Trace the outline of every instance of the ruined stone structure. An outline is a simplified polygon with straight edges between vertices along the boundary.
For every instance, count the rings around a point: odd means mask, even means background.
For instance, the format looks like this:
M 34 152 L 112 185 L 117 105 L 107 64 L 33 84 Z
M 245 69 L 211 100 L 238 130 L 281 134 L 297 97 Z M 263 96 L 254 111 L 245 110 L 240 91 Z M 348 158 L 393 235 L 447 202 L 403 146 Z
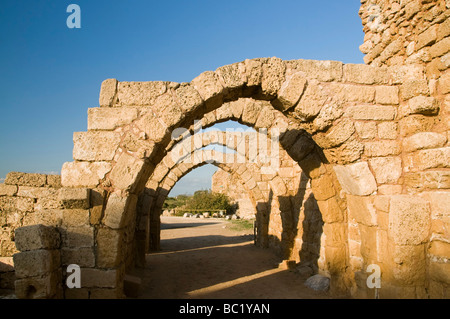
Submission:
M 213 174 L 211 184 L 212 182 L 211 191 L 217 193 L 225 194 L 230 200 L 233 206 L 236 210 L 236 213 L 239 218 L 248 219 L 252 219 L 256 217 L 256 212 L 253 204 L 251 200 L 248 195 L 248 191 L 247 191 L 239 180 L 229 173 L 223 170 L 218 170 Z
M 278 58 L 264 58 L 247 60 L 202 73 L 189 83 L 157 82 L 120 82 L 114 79 L 105 80 L 101 86 L 99 107 L 88 109 L 88 131 L 74 133 L 73 161 L 63 164 L 60 185 L 51 176 L 10 173 L 0 191 L 2 257 L 9 257 L 16 251 L 10 242 L 14 239 L 18 253 L 14 255 L 17 297 L 122 298 L 125 274 L 142 262 L 145 253 L 159 245 L 159 215 L 163 201 L 177 180 L 199 165 L 210 162 L 231 173 L 240 180 L 255 208 L 258 246 L 275 248 L 283 259 L 304 263 L 315 271 L 330 278 L 330 292 L 334 295 L 373 299 L 375 291 L 366 285 L 367 267 L 374 264 L 381 268 L 381 288 L 377 290 L 380 298 L 449 298 L 450 292 L 450 169 L 449 125 L 450 79 L 449 67 L 450 4 L 443 0 L 362 0 L 360 14 L 366 34 L 361 49 L 365 55 L 365 65 L 328 61 L 298 60 L 284 61 Z M 171 136 L 175 129 L 184 127 L 194 133 L 194 120 L 200 120 L 204 128 L 228 120 L 234 120 L 257 129 L 266 128 L 270 138 L 271 127 L 280 131 L 280 168 L 272 174 L 262 174 L 263 167 L 256 164 L 229 163 L 216 153 L 205 153 L 204 161 L 191 165 L 171 162 L 169 154 L 182 139 Z M 81 268 L 82 288 L 70 289 L 64 286 L 68 264 L 78 264 Z

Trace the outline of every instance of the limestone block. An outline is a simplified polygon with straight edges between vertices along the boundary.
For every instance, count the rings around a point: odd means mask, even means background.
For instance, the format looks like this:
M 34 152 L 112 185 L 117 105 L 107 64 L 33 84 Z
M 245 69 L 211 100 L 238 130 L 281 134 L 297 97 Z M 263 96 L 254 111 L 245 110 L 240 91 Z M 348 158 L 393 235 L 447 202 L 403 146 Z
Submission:
M 311 185 L 314 196 L 314 198 L 318 201 L 325 201 L 329 199 L 335 195 L 336 191 L 333 184 L 332 179 L 327 173 L 316 178 L 311 181 Z
M 284 182 L 282 178 L 278 176 L 276 176 L 273 180 L 269 182 L 270 186 L 273 191 L 277 196 L 281 196 L 282 194 L 286 194 L 287 190 Z
M 287 60 L 287 64 L 290 65 L 297 70 L 304 72 L 308 78 L 318 79 L 317 80 L 325 82 L 337 81 L 341 81 L 343 73 L 343 66 L 342 62 L 336 61 L 324 61 L 312 60 L 298 59 L 300 60 L 288 61 Z
M 95 188 L 99 183 L 111 169 L 111 164 L 108 162 L 67 162 L 63 164 L 61 175 L 61 182 L 64 187 L 84 187 Z
M 246 99 L 244 102 L 244 106 L 242 112 L 241 118 L 244 123 L 248 124 L 253 126 L 255 123 L 257 119 L 261 109 L 261 104 L 255 101 Z
M 13 196 L 17 194 L 18 189 L 17 185 L 9 185 L 2 183 L 0 185 L 0 196 Z
M 432 97 L 428 97 L 420 95 L 410 99 L 408 102 L 407 106 L 402 109 L 402 115 L 416 114 L 420 114 L 429 115 L 436 114 L 439 110 L 439 104 L 436 99 Z
M 65 227 L 80 227 L 85 225 L 89 225 L 89 210 L 85 209 L 65 209 L 63 210 L 62 211 L 62 225 Z
M 13 256 L 15 268 L 15 273 L 17 278 L 20 279 L 28 277 L 41 276 L 48 274 L 53 271 L 58 269 L 60 266 L 60 250 L 54 250 L 40 249 L 38 250 L 34 250 L 17 253 Z
M 377 104 L 382 104 L 395 105 L 399 104 L 399 88 L 395 86 L 377 86 L 376 89 L 375 100 Z
M 429 89 L 428 85 L 427 80 L 423 79 L 412 79 L 404 82 L 400 87 L 400 97 L 404 100 L 408 100 L 414 97 L 419 95 L 424 94 L 424 95 L 429 94 Z
M 366 142 L 365 145 L 364 153 L 369 157 L 387 156 L 392 155 L 399 155 L 401 151 L 401 149 L 398 141 L 393 140 L 381 140 L 377 141 L 374 141 Z
M 450 192 L 446 191 L 434 191 L 430 192 L 424 192 L 419 195 L 431 203 L 431 215 L 432 219 L 443 219 L 450 218 L 450 212 L 448 203 L 450 202 Z
M 382 105 L 359 105 L 355 106 L 352 106 L 346 109 L 345 113 L 354 119 L 359 120 L 391 120 L 395 119 L 396 113 L 396 108 L 392 106 Z
M 88 209 L 90 206 L 90 190 L 86 188 L 60 188 L 58 194 L 58 199 L 62 204 L 64 208 L 69 209 L 77 209 L 75 208 Z
M 353 135 L 350 139 L 343 144 L 341 146 L 329 149 L 324 150 L 324 154 L 330 163 L 335 163 L 343 165 L 354 162 L 360 159 L 362 154 L 364 150 L 364 144 L 360 143 Z
M 411 65 L 411 64 L 406 65 L 402 63 L 400 64 L 390 66 L 387 71 L 389 75 L 389 84 L 402 84 L 410 80 L 423 79 L 424 77 L 425 67 L 420 64 L 415 64 Z
M 56 197 L 58 193 L 58 190 L 53 188 L 45 187 L 44 187 L 19 186 L 18 190 L 16 195 L 19 197 L 26 197 L 30 198 L 39 199 L 49 197 Z
M 351 82 L 361 84 L 386 84 L 388 81 L 388 75 L 385 68 L 373 67 L 368 65 L 360 64 L 344 64 L 343 69 L 344 73 L 343 80 L 347 82 Z
M 145 106 L 152 105 L 157 97 L 167 92 L 167 82 L 158 81 L 144 82 L 124 82 L 118 82 L 117 97 L 119 105 L 132 106 Z
M 381 139 L 396 139 L 398 135 L 397 128 L 398 130 L 398 126 L 396 122 L 381 122 L 377 125 L 378 137 Z
M 290 109 L 291 107 L 295 106 L 300 99 L 305 89 L 307 82 L 302 72 L 298 72 L 288 77 L 281 87 L 278 93 L 278 100 L 279 104 L 278 105 L 281 111 L 285 111 Z
M 442 23 L 438 25 L 437 35 L 437 39 L 438 41 L 449 35 L 450 35 L 450 23 L 449 19 L 445 19 Z M 447 9 L 450 5 L 450 4 L 447 4 Z
M 421 189 L 423 188 L 428 189 L 446 189 L 450 188 L 450 173 L 447 171 L 427 171 L 425 172 L 421 172 L 414 174 L 409 174 L 405 176 L 405 183 L 407 187 L 411 187 Z
M 44 210 L 39 210 L 32 213 L 26 214 L 23 219 L 23 226 L 28 226 L 32 225 L 41 224 L 45 226 L 49 226 L 60 227 L 62 220 L 62 209 L 42 209 Z
M 317 116 L 322 108 L 325 104 L 327 100 L 328 96 L 324 91 L 322 86 L 316 82 L 310 81 L 303 94 L 300 100 L 295 108 L 294 115 L 296 117 L 303 121 L 307 121 Z
M 33 173 L 11 172 L 9 172 L 6 176 L 5 181 L 5 185 L 9 185 L 28 186 L 41 187 L 45 186 L 46 182 L 46 175 L 42 174 Z
M 122 245 L 123 241 L 123 231 L 106 228 L 99 228 L 96 240 L 97 240 L 96 252 L 97 258 L 97 266 L 103 268 L 114 268 L 120 264 L 123 249 Z M 111 248 L 114 247 L 114 249 Z
M 344 214 L 342 210 L 339 206 L 339 204 L 336 199 L 336 197 L 332 197 L 327 200 L 323 201 L 317 201 L 322 217 L 322 218 L 325 223 L 329 223 L 342 222 L 344 221 Z
M 446 53 L 448 54 L 443 55 L 440 59 L 441 62 L 443 67 L 445 68 L 443 69 L 448 69 L 450 66 L 450 53 Z M 448 80 L 448 75 L 446 77 Z M 449 91 L 445 92 L 448 93 L 448 92 Z M 443 76 L 445 76 L 444 74 Z
M 446 94 L 450 93 L 450 72 L 446 72 L 448 73 L 443 74 L 439 80 L 439 87 L 440 91 L 442 94 Z
M 393 240 L 398 245 L 418 245 L 427 241 L 429 237 L 431 223 L 429 203 L 425 200 L 416 196 L 406 195 L 393 195 L 390 200 L 389 219 L 389 234 Z
M 401 176 L 402 172 L 402 161 L 400 157 L 375 157 L 368 160 L 375 174 L 375 177 L 378 184 L 395 184 Z
M 116 97 L 117 87 L 118 81 L 115 79 L 107 79 L 102 82 L 100 92 L 99 101 L 99 105 L 102 107 L 108 107 L 113 105 L 115 101 L 114 102 L 115 95 Z
M 33 277 L 15 280 L 15 291 L 17 298 L 22 299 L 41 299 L 58 298 L 62 298 L 62 293 L 60 285 L 62 276 L 60 271 L 55 271 L 43 277 Z
M 156 111 L 158 119 L 167 129 L 173 128 L 176 124 L 180 122 L 184 115 L 182 111 L 178 106 L 174 96 L 171 94 L 165 94 L 156 98 L 155 102 L 154 102 L 153 106 Z
M 285 76 L 286 66 L 283 60 L 278 58 L 274 57 L 268 59 L 266 63 L 263 64 L 262 69 L 263 72 L 261 82 L 261 86 L 263 93 L 273 96 L 275 96 L 280 89 L 282 84 L 285 80 Z
M 92 268 L 81 268 L 81 287 L 84 288 L 102 287 L 103 288 L 115 288 L 117 285 L 117 280 L 119 279 L 120 271 L 115 269 L 107 270 L 98 269 Z
M 223 90 L 223 86 L 219 83 L 218 77 L 216 73 L 211 71 L 206 71 L 201 74 L 195 78 L 191 81 L 191 85 L 196 89 L 203 100 L 206 101 L 211 98 L 215 97 L 221 94 Z
M 392 257 L 394 262 L 392 271 L 394 278 L 398 284 L 403 286 L 412 285 L 421 286 L 425 283 L 427 272 L 425 249 L 424 245 L 411 246 L 407 245 L 395 245 L 392 253 Z
M 120 156 L 112 170 L 110 176 L 111 181 L 115 187 L 122 190 L 133 191 L 135 186 L 139 181 L 139 176 L 141 176 L 144 166 L 145 162 L 130 155 L 124 152 Z
M 88 108 L 88 130 L 113 130 L 121 126 L 129 124 L 138 117 L 138 112 L 137 108 L 125 107 L 119 108 Z
M 376 122 L 372 121 L 368 122 L 356 121 L 355 120 L 354 125 L 357 133 L 360 138 L 365 139 L 372 139 L 376 137 L 377 133 L 377 126 Z M 381 122 L 384 123 L 388 123 L 386 122 Z
M 431 131 L 435 122 L 434 117 L 417 114 L 413 114 L 400 119 L 399 126 L 401 136 L 406 136 L 417 133 L 422 132 Z
M 352 136 L 355 131 L 355 129 L 352 121 L 347 118 L 343 118 L 340 122 L 333 126 L 330 130 L 325 133 L 321 133 L 314 135 L 314 139 L 317 144 L 322 148 L 326 149 L 338 146 L 342 144 L 346 141 Z
M 92 247 L 94 244 L 94 228 L 87 224 L 86 225 L 73 227 L 68 227 L 62 230 L 61 233 L 62 243 L 62 247 L 66 248 L 87 247 Z
M 23 252 L 32 250 L 43 249 L 57 249 L 60 245 L 60 235 L 56 228 L 37 224 L 38 225 L 33 225 L 21 227 L 15 229 L 15 242 L 17 249 Z
M 377 185 L 375 179 L 370 170 L 367 162 L 359 162 L 354 164 L 342 165 L 338 165 L 332 166 L 335 172 L 338 180 L 342 188 L 346 193 L 354 195 L 369 195 L 373 193 L 377 189 Z
M 261 84 L 262 76 L 263 70 L 262 72 L 263 59 L 246 59 L 244 62 L 245 64 L 247 83 L 248 86 L 258 86 Z
M 360 224 L 359 227 L 361 239 L 361 244 L 360 253 L 364 260 L 377 260 L 377 227 L 368 226 L 364 224 Z
M 255 129 L 263 128 L 267 128 L 271 126 L 274 122 L 275 118 L 274 112 L 271 107 L 269 107 L 263 104 L 257 120 L 255 124 Z
M 245 67 L 244 63 L 237 63 L 233 64 L 220 67 L 215 71 L 216 73 L 223 82 L 225 87 L 229 89 L 234 89 L 243 86 L 246 80 L 245 71 Z
M 378 224 L 377 217 L 377 212 L 374 206 L 373 197 L 361 196 L 348 195 L 347 198 L 348 211 L 350 219 L 354 218 L 353 219 L 360 224 L 368 226 L 375 226 Z
M 116 194 L 117 193 L 112 193 L 109 197 L 105 210 L 104 215 L 104 224 L 113 229 L 120 229 L 123 225 L 122 221 L 125 213 L 126 207 L 127 197 L 122 197 Z
M 95 267 L 95 257 L 94 252 L 92 247 L 78 247 L 76 248 L 62 248 L 61 253 L 61 261 L 62 265 L 66 265 L 75 264 L 81 267 Z
M 47 185 L 50 187 L 58 188 L 62 186 L 61 183 L 61 175 L 47 175 Z
M 75 160 L 86 161 L 108 161 L 112 160 L 119 145 L 120 139 L 120 135 L 115 132 L 110 132 L 90 131 L 88 132 L 75 132 L 73 135 L 74 146 L 73 153 L 73 157 Z
M 417 150 L 433 148 L 443 147 L 447 141 L 446 136 L 438 133 L 432 132 L 420 132 L 408 137 L 403 140 L 403 150 L 407 152 L 413 152 Z
M 417 50 L 418 50 L 424 47 L 432 44 L 435 43 L 436 39 L 437 39 L 438 25 L 433 25 L 427 29 L 423 32 L 417 36 L 416 49 Z
M 200 95 L 197 90 L 195 90 L 193 86 L 188 84 L 181 84 L 175 91 L 175 93 L 178 98 L 179 103 L 178 104 L 183 112 L 187 114 L 193 111 L 202 105 L 203 101 Z
M 356 85 L 348 84 L 335 84 L 331 86 L 334 92 L 334 93 L 339 100 L 350 102 L 370 103 L 374 102 L 376 92 L 375 87 L 369 86 Z
M 333 122 L 342 116 L 343 112 L 343 109 L 340 102 L 336 103 L 328 103 L 323 106 L 320 111 L 316 118 L 314 119 L 313 124 L 315 128 L 319 131 L 325 130 L 331 126 L 332 126 Z
M 418 168 L 419 170 L 423 170 L 433 168 L 437 168 L 441 167 L 446 168 L 450 167 L 450 147 L 443 148 L 439 148 L 435 149 L 423 150 L 419 151 L 414 154 L 414 167 Z
M 448 37 L 438 42 L 432 46 L 430 48 L 430 53 L 432 58 L 439 57 L 447 53 L 450 49 L 450 37 Z

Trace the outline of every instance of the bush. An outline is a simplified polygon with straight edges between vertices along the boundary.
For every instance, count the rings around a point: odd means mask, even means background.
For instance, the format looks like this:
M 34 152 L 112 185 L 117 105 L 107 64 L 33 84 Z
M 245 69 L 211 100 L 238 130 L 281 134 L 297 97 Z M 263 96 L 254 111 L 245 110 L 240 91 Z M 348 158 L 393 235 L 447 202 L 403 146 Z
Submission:
M 180 212 L 184 209 L 191 210 L 202 210 L 206 211 L 211 210 L 224 210 L 228 214 L 232 213 L 232 206 L 229 199 L 226 195 L 219 193 L 214 193 L 210 190 L 200 190 L 195 192 L 193 196 L 181 195 L 174 197 L 168 197 L 163 205 L 163 209 L 172 209 L 177 208 Z

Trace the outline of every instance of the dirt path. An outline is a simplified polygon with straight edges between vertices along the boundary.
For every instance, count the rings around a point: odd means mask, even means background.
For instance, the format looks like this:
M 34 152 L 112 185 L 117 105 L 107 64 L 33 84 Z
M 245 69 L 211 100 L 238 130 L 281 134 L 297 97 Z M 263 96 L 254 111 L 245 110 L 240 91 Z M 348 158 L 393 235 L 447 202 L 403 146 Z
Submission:
M 175 217 L 162 217 L 161 244 L 161 252 L 147 255 L 147 268 L 142 271 L 142 293 L 140 298 L 165 299 L 202 298 L 229 298 L 240 299 L 267 298 L 271 299 L 280 298 L 328 298 L 327 294 L 314 291 L 304 286 L 304 279 L 296 272 L 277 268 L 280 261 L 269 249 L 263 249 L 253 246 L 253 231 L 234 231 L 230 229 L 230 223 L 220 219 L 199 219 Z

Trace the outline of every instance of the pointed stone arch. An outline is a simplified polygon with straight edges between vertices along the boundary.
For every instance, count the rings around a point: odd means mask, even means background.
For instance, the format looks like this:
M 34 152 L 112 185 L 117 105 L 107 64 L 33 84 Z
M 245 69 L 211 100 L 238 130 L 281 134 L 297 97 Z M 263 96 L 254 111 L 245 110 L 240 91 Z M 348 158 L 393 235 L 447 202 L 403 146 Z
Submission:
M 346 293 L 355 288 L 355 273 L 360 272 L 369 264 L 383 259 L 382 248 L 370 248 L 373 226 L 384 227 L 373 220 L 380 210 L 374 206 L 379 200 L 378 192 L 391 196 L 401 193 L 401 172 L 403 160 L 400 156 L 402 145 L 399 138 L 399 120 L 404 113 L 435 112 L 435 103 L 428 103 L 431 109 L 423 110 L 401 100 L 398 89 L 403 82 L 418 75 L 399 68 L 375 67 L 328 61 L 298 60 L 286 61 L 276 58 L 248 60 L 203 73 L 189 83 L 157 82 L 121 82 L 111 79 L 103 82 L 100 97 L 100 108 L 91 109 L 88 114 L 88 132 L 74 133 L 74 162 L 63 164 L 62 182 L 65 187 L 89 187 L 107 193 L 103 206 L 104 217 L 100 224 L 112 228 L 110 214 L 117 216 L 115 229 L 130 229 L 128 214 L 135 214 L 137 198 L 157 165 L 177 142 L 171 135 L 176 128 L 191 128 L 196 119 L 209 125 L 229 119 L 257 128 L 278 128 L 280 144 L 308 177 L 324 221 L 325 274 L 331 277 L 331 290 L 336 294 Z M 386 179 L 385 165 L 399 176 Z M 118 259 L 112 268 L 124 264 L 123 257 Z M 354 241 L 361 245 L 355 249 L 348 246 Z M 374 133 L 378 136 L 375 140 L 369 139 Z

